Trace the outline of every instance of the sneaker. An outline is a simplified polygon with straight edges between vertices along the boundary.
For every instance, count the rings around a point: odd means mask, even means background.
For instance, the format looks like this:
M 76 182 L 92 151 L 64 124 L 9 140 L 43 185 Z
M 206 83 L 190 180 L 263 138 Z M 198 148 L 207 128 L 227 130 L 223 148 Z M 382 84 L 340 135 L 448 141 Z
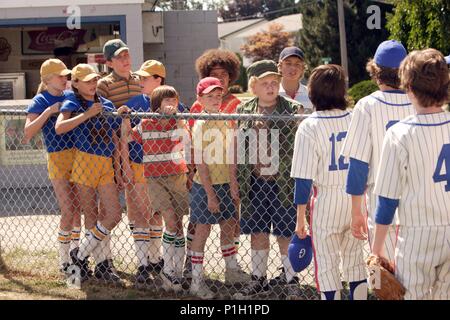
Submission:
M 94 273 L 94 276 L 99 280 L 106 281 L 104 282 L 120 283 L 121 281 L 120 277 L 118 275 L 113 268 L 109 263 L 108 260 L 106 260 L 96 265 Z
M 270 287 L 285 286 L 288 284 L 287 281 L 285 272 L 283 267 L 282 267 L 278 269 L 281 270 L 281 271 L 280 275 L 274 278 L 272 278 L 269 282 Z M 299 284 L 299 278 L 296 276 L 294 276 L 293 281 L 292 279 L 290 283 L 295 280 L 296 283 Z
M 284 291 L 286 296 L 286 300 L 299 300 L 300 298 L 301 293 L 299 284 L 299 280 L 298 277 L 294 277 L 291 281 L 284 286 L 283 291 Z
M 110 269 L 116 274 L 118 273 L 116 268 L 115 267 L 113 263 L 113 260 L 112 259 L 108 259 L 106 260 Z
M 148 261 L 147 270 L 150 273 L 159 274 L 163 268 L 164 266 L 164 261 L 162 258 L 156 263 L 152 263 Z
M 228 285 L 232 285 L 238 283 L 246 283 L 250 281 L 251 281 L 251 275 L 250 275 L 245 272 L 239 267 L 235 269 L 226 269 L 225 274 L 225 284 Z
M 258 278 L 258 277 L 252 275 L 251 278 L 252 279 L 250 283 L 241 291 L 235 294 L 234 297 L 236 299 L 250 299 L 259 295 L 267 294 L 269 292 L 270 288 L 268 283 L 266 277 L 262 277 Z
M 193 280 L 190 287 L 190 294 L 202 299 L 207 300 L 214 298 L 215 296 L 214 292 L 210 290 L 203 279 L 196 279 L 198 280 Z
M 140 284 L 146 284 L 149 279 L 149 273 L 147 269 L 147 266 L 142 265 L 138 267 L 138 270 L 136 274 L 136 282 Z
M 64 275 L 68 274 L 67 273 L 67 271 L 70 265 L 70 263 L 62 263 L 59 268 L 59 272 Z
M 183 272 L 183 277 L 187 279 L 191 279 L 192 277 L 192 266 L 191 257 L 189 256 L 187 256 L 186 259 Z
M 79 259 L 77 256 L 79 248 L 76 248 L 71 251 L 70 252 L 70 256 L 72 261 L 72 265 L 73 265 L 77 266 L 80 270 L 80 278 L 81 282 L 86 281 L 88 278 L 89 271 L 88 264 L 88 260 L 87 256 L 84 260 Z
M 182 284 L 179 278 L 175 276 L 172 274 L 168 274 L 161 270 L 160 274 L 161 280 L 162 278 L 162 283 L 163 289 L 168 290 L 172 290 L 176 292 L 178 292 L 182 291 Z

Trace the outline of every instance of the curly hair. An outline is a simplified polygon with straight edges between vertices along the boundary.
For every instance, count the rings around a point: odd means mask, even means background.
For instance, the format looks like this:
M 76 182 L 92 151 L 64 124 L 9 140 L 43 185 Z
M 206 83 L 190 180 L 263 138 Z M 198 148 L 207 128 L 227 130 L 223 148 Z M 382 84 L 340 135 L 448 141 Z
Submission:
M 214 67 L 221 67 L 225 69 L 228 73 L 230 78 L 230 85 L 235 82 L 238 78 L 240 73 L 240 61 L 236 54 L 231 51 L 222 49 L 209 49 L 204 52 L 196 61 L 195 65 L 197 73 L 200 79 L 210 76 L 210 73 Z
M 367 62 L 366 69 L 373 81 L 377 83 L 383 84 L 391 87 L 399 90 L 400 82 L 398 72 L 398 68 L 380 67 L 382 66 L 377 65 L 373 59 L 371 59 Z

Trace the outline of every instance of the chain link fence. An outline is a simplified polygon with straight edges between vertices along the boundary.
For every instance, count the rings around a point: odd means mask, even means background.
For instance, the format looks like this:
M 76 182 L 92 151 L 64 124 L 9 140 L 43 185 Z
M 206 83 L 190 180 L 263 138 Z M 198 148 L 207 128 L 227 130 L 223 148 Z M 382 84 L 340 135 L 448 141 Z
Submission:
M 71 132 L 68 145 L 59 145 L 55 152 L 48 153 L 40 133 L 30 140 L 24 137 L 25 105 L 7 107 L 3 104 L 0 114 L 0 188 L 0 252 L 4 265 L 10 270 L 27 271 L 34 275 L 65 279 L 68 287 L 97 286 L 104 282 L 123 289 L 134 288 L 154 293 L 154 298 L 257 299 L 319 299 L 315 284 L 314 263 L 293 278 L 285 271 L 287 246 L 295 228 L 296 210 L 293 204 L 293 181 L 289 176 L 296 128 L 305 115 L 234 115 L 180 114 L 169 116 L 146 113 L 135 113 L 123 118 L 114 112 L 100 114 Z M 257 288 L 253 274 L 266 275 L 267 282 Z M 121 133 L 122 139 L 114 138 Z

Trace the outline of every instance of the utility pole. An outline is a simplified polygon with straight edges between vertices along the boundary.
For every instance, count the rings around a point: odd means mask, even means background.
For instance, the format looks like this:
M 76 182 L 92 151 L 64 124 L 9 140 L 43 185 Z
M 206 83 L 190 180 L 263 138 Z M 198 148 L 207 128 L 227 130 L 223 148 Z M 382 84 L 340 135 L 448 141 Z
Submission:
M 348 89 L 349 78 L 348 69 L 347 51 L 345 26 L 344 13 L 343 0 L 339 0 L 337 1 L 338 9 L 339 30 L 340 38 L 340 47 L 341 61 L 342 67 L 343 67 L 346 74 L 346 83 Z

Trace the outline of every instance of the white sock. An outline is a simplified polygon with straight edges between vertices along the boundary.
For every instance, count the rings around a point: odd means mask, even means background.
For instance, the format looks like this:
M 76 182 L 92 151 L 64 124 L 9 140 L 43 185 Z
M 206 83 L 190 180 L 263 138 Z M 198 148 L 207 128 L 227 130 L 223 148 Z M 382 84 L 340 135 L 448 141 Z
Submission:
M 168 274 L 171 274 L 174 268 L 173 267 L 174 258 L 175 252 L 175 244 L 176 232 L 172 233 L 166 230 L 163 235 L 162 248 L 163 246 L 163 254 L 164 264 L 163 271 Z
M 162 227 L 158 226 L 151 225 L 149 230 L 150 234 L 149 247 L 148 256 L 149 262 L 154 264 L 159 262 L 161 258 L 162 235 Z
M 103 227 L 100 222 L 97 222 L 96 226 L 90 230 L 90 231 L 80 244 L 79 250 L 77 255 L 79 259 L 83 260 L 92 253 L 92 252 L 102 241 L 104 239 L 108 236 L 110 231 Z
M 237 249 L 234 243 L 229 245 L 227 245 L 221 246 L 222 255 L 225 261 L 226 267 L 226 269 L 236 269 L 238 268 L 237 257 Z
M 81 232 L 81 228 L 79 227 L 74 227 L 71 232 L 71 239 L 70 250 L 72 250 L 79 247 L 79 244 Z
M 136 256 L 138 260 L 139 266 L 147 266 L 148 264 L 148 257 L 147 255 L 149 250 L 148 249 L 150 236 L 149 229 L 145 228 L 139 228 L 135 227 L 133 230 L 133 237 L 134 239 L 136 252 Z
M 186 236 L 186 251 L 187 259 L 191 259 L 190 258 L 192 255 L 191 247 L 193 239 L 195 235 L 191 233 L 188 233 Z
M 101 254 L 104 258 L 104 260 L 108 259 L 112 259 L 111 240 L 111 236 L 109 233 L 108 236 L 105 237 L 104 241 L 102 241 L 102 246 L 101 248 L 102 252 Z
M 267 276 L 267 265 L 269 254 L 269 249 L 261 250 L 253 250 L 252 248 L 251 252 L 252 270 L 252 274 L 258 278 Z
M 292 266 L 288 257 L 289 256 L 283 255 L 282 254 L 281 258 L 283 266 L 285 271 L 286 279 L 288 283 L 293 279 L 296 274 L 292 267 Z
M 105 237 L 99 244 L 99 245 L 94 248 L 91 253 L 91 255 L 93 258 L 96 264 L 96 265 L 106 260 L 107 258 L 105 254 L 104 253 L 104 247 L 107 240 L 107 237 Z M 89 233 L 90 235 L 90 233 L 89 229 L 86 233 L 86 237 Z
M 240 244 L 240 236 L 237 236 L 236 238 L 235 236 L 234 243 L 237 249 L 239 248 Z
M 69 253 L 71 241 L 71 232 L 69 231 L 60 230 L 58 233 L 59 250 L 60 264 L 63 265 L 63 264 L 70 263 L 71 261 Z
M 192 267 L 192 277 L 193 281 L 201 279 L 203 272 L 203 265 L 204 253 L 202 252 L 197 252 L 191 251 L 192 255 L 191 257 Z
M 175 240 L 174 247 L 175 245 L 174 262 L 174 269 L 175 273 L 179 276 L 182 274 L 183 270 L 186 249 L 185 251 L 185 240 L 184 236 L 177 236 Z

